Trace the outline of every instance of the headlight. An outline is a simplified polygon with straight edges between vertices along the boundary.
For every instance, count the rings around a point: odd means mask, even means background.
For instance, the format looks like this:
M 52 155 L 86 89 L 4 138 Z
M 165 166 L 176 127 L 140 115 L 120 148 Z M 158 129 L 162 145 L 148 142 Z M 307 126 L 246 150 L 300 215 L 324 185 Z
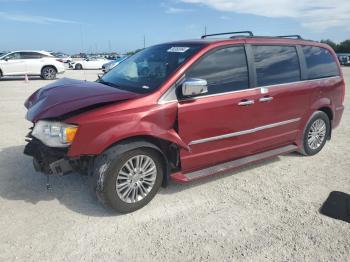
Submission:
M 32 132 L 32 135 L 41 141 L 46 145 L 52 147 L 66 147 L 70 145 L 73 141 L 75 137 L 78 127 L 74 125 L 68 124 L 62 122 L 58 122 L 44 121 L 41 120 L 36 123 Z

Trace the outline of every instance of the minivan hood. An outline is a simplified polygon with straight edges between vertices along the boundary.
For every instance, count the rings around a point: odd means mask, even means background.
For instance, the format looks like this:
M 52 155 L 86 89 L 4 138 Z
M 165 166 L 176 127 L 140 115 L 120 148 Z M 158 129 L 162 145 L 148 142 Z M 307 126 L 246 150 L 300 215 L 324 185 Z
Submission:
M 139 94 L 126 91 L 105 85 L 100 83 L 63 78 L 40 89 L 33 93 L 26 101 L 24 105 L 28 110 L 26 118 L 30 121 L 35 122 L 41 119 L 58 117 L 71 112 L 98 104 L 127 100 L 136 98 L 142 96 Z

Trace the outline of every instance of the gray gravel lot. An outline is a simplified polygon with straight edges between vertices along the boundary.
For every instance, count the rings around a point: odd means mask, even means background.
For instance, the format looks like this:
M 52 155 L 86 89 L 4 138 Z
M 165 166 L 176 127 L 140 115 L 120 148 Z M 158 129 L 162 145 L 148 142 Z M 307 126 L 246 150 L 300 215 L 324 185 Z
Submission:
M 24 139 L 30 125 L 24 118 L 26 112 L 23 104 L 26 98 L 38 88 L 50 82 L 32 78 L 28 84 L 21 79 L 0 80 L 0 125 L 1 129 L 0 150 L 0 261 L 209 261 L 350 261 L 350 223 L 330 218 L 319 213 L 319 209 L 331 191 L 341 191 L 350 195 L 350 105 L 350 96 L 348 90 L 345 102 L 346 106 L 341 125 L 334 131 L 332 139 L 318 155 L 311 157 L 303 157 L 293 153 L 239 169 L 232 173 L 184 185 L 171 184 L 168 188 L 162 189 L 150 204 L 135 213 L 124 215 L 117 215 L 101 207 L 89 189 L 86 178 L 75 174 L 51 179 L 53 190 L 46 191 L 46 177 L 33 171 L 31 158 L 23 155 Z M 62 76 L 90 80 L 96 80 L 98 71 L 68 71 Z M 347 83 L 350 88 L 350 68 L 343 68 Z

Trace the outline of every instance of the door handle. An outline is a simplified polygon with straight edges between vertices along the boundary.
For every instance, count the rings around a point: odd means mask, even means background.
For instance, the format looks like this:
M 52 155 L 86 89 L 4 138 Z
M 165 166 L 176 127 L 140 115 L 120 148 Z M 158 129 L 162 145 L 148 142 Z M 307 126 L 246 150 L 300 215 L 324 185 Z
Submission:
M 254 100 L 250 100 L 244 99 L 245 100 L 241 100 L 238 104 L 240 106 L 244 106 L 254 104 Z
M 273 100 L 273 97 L 269 96 L 267 97 L 263 97 L 258 100 L 261 102 L 268 102 Z

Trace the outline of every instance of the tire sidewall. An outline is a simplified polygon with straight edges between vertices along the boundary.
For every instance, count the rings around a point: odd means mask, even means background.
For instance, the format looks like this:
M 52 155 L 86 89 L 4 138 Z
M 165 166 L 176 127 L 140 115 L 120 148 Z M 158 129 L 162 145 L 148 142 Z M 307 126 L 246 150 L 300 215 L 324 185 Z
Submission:
M 52 80 L 56 79 L 57 70 L 53 67 L 51 66 L 45 66 L 42 70 L 42 72 L 41 77 L 46 80 Z M 52 78 L 46 78 L 44 74 L 45 69 L 48 69 L 46 68 L 50 68 L 54 70 L 55 72 L 54 77 Z
M 316 154 L 321 151 L 324 146 L 326 142 L 330 132 L 330 121 L 326 113 L 325 113 L 321 111 L 317 111 L 312 115 L 305 128 L 303 138 L 303 150 L 305 154 L 310 156 Z M 311 127 L 314 122 L 319 119 L 322 119 L 326 124 L 326 132 L 325 137 L 321 144 L 318 148 L 314 149 L 310 148 L 309 144 L 308 143 L 308 135 Z
M 103 157 L 103 160 L 96 165 L 94 178 L 95 182 L 95 191 L 98 198 L 105 206 L 110 207 L 120 213 L 127 213 L 135 211 L 143 207 L 151 201 L 158 191 L 162 183 L 164 171 L 160 154 L 155 150 L 148 148 L 140 148 L 128 151 L 119 155 L 114 154 L 111 152 L 106 152 Z M 152 158 L 155 163 L 157 170 L 157 174 L 155 183 L 152 189 L 145 198 L 135 203 L 127 203 L 120 199 L 116 191 L 116 181 L 119 171 L 124 166 L 125 162 L 136 155 L 146 155 Z
M 78 63 L 78 64 L 75 65 L 75 69 L 78 70 L 82 70 L 82 65 Z

